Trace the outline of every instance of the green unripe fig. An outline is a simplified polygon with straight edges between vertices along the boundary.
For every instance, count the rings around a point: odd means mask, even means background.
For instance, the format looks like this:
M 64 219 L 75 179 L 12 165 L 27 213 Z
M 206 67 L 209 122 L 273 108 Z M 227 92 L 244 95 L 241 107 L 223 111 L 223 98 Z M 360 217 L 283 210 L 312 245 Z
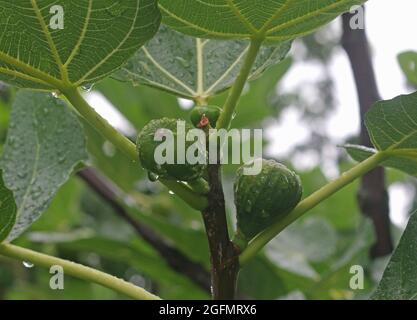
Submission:
M 237 232 L 234 240 L 237 245 L 242 248 L 254 237 L 273 223 L 283 218 L 294 209 L 301 199 L 302 195 L 302 186 L 299 176 L 282 164 L 272 160 L 256 159 L 262 162 L 262 171 L 257 175 L 244 175 L 244 167 L 253 167 L 253 162 L 246 164 L 238 169 L 236 179 L 234 185 L 234 193 L 237 212 Z
M 182 121 L 185 126 L 185 135 L 190 130 L 195 128 L 180 119 L 175 119 L 163 118 L 156 120 L 152 120 L 142 129 L 137 138 L 137 149 L 139 156 L 139 160 L 141 165 L 144 169 L 149 171 L 149 175 L 153 177 L 153 180 L 162 179 L 185 181 L 192 181 L 200 178 L 203 174 L 206 166 L 202 164 L 188 164 L 185 155 L 184 162 L 179 163 L 177 156 L 178 135 L 177 128 L 178 121 Z M 172 132 L 173 141 L 175 149 L 173 153 L 173 162 L 161 164 L 157 163 L 155 159 L 155 150 L 163 143 L 165 143 L 166 137 L 160 139 L 164 141 L 155 141 L 155 134 L 158 134 L 160 129 L 163 129 Z M 185 143 L 185 152 L 194 142 L 186 141 L 185 137 L 179 137 L 183 141 L 180 143 Z
M 197 106 L 191 110 L 190 117 L 191 122 L 192 122 L 195 127 L 200 128 L 204 127 L 209 124 L 210 124 L 210 126 L 214 128 L 222 110 L 222 109 L 216 106 Z M 205 121 L 207 121 L 208 120 L 207 124 Z

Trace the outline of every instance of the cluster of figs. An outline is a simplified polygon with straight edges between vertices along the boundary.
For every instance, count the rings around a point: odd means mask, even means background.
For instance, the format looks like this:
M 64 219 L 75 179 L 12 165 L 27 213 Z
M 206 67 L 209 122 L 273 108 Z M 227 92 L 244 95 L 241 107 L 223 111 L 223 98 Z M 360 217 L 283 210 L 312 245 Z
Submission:
M 237 216 L 237 226 L 234 238 L 234 242 L 242 249 L 258 234 L 272 224 L 286 217 L 297 205 L 300 201 L 302 196 L 302 186 L 299 176 L 284 165 L 273 160 L 257 159 L 253 161 L 262 161 L 261 172 L 256 175 L 244 175 L 245 167 L 254 166 L 253 162 L 245 164 L 237 170 L 236 178 L 234 184 L 234 194 Z M 208 167 L 204 164 L 190 164 L 186 162 L 182 164 L 158 164 L 155 160 L 155 149 L 163 142 L 154 140 L 156 132 L 162 128 L 170 130 L 175 139 L 178 119 L 163 118 L 150 121 L 140 132 L 137 139 L 137 149 L 141 166 L 148 171 L 150 176 L 160 179 L 181 181 L 186 182 L 191 186 L 209 186 L 206 180 Z M 208 134 L 208 128 L 214 128 L 222 110 L 215 106 L 199 106 L 192 109 L 190 115 L 191 124 L 185 124 L 185 131 L 197 128 L 204 130 Z M 208 187 L 195 190 L 201 193 L 205 193 L 209 191 Z

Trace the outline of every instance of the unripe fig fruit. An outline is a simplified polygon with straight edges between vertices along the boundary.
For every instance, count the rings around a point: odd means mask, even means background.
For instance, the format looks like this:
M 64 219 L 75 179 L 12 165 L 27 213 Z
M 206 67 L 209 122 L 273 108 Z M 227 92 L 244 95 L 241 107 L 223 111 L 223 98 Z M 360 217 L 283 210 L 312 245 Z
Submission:
M 238 246 L 243 247 L 254 237 L 273 223 L 283 218 L 294 209 L 301 199 L 302 195 L 302 186 L 299 176 L 282 164 L 272 160 L 256 159 L 262 162 L 262 171 L 257 175 L 244 175 L 244 166 L 253 166 L 253 163 L 246 164 L 238 169 L 236 179 L 234 185 L 234 191 L 237 214 L 237 232 L 235 238 L 235 242 Z
M 197 106 L 191 110 L 190 117 L 191 122 L 192 122 L 195 127 L 200 128 L 204 127 L 209 124 L 210 124 L 210 126 L 214 128 L 222 110 L 222 109 L 216 106 Z M 204 122 L 208 120 L 207 124 Z
M 178 119 L 161 118 L 163 119 L 152 120 L 142 129 L 137 138 L 137 149 L 141 166 L 146 170 L 148 170 L 154 179 L 166 179 L 184 181 L 191 181 L 200 178 L 203 174 L 206 166 L 202 164 L 189 164 L 185 156 L 184 157 L 185 163 L 178 163 L 177 152 L 178 135 L 177 128 L 177 122 L 184 120 Z M 155 134 L 161 129 L 168 130 L 172 132 L 174 140 L 174 160 L 172 163 L 160 164 L 155 161 L 155 151 L 160 144 L 164 143 L 166 138 L 163 138 L 164 141 L 155 141 Z M 185 135 L 190 130 L 195 128 L 190 125 L 185 123 Z M 185 151 L 195 142 L 185 141 Z M 180 138 L 185 140 L 185 136 Z

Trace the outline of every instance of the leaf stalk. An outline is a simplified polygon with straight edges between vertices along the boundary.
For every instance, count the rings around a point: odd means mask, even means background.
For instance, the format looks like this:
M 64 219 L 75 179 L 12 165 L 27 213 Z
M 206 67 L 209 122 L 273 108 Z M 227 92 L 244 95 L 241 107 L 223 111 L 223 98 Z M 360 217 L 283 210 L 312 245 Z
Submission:
M 249 49 L 242 66 L 239 74 L 237 78 L 230 91 L 226 101 L 223 107 L 223 110 L 217 122 L 216 127 L 218 129 L 227 129 L 233 119 L 235 112 L 236 107 L 242 94 L 243 90 L 252 70 L 253 65 L 255 62 L 260 49 L 264 40 L 263 38 L 255 38 L 251 40 Z
M 99 284 L 103 286 L 125 295 L 130 298 L 138 300 L 160 300 L 160 298 L 150 293 L 143 289 L 121 279 L 95 269 L 86 266 L 62 259 L 40 253 L 27 249 L 10 244 L 2 243 L 4 244 L 0 244 L 0 255 L 21 261 L 27 261 L 41 267 L 48 268 L 54 265 L 58 265 L 62 267 L 65 273 L 83 280 Z

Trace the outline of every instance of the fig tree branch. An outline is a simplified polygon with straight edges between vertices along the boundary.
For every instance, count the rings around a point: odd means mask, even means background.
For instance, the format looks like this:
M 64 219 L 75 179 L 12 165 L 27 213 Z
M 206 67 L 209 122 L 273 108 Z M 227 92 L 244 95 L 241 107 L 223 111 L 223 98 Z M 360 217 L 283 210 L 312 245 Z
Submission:
M 211 276 L 212 282 L 212 289 L 213 299 L 218 300 L 233 300 L 235 296 L 237 276 L 239 269 L 238 254 L 233 244 L 230 240 L 228 232 L 224 194 L 221 179 L 221 170 L 220 165 L 213 164 L 208 166 L 208 181 L 210 186 L 210 190 L 208 195 L 209 205 L 203 212 L 203 217 L 210 249 L 212 272 Z
M 171 268 L 177 272 L 184 275 L 205 291 L 210 292 L 210 275 L 203 266 L 190 260 L 189 258 L 149 227 L 141 223 L 131 216 L 120 202 L 122 195 L 122 191 L 107 179 L 101 175 L 93 168 L 86 168 L 79 172 L 78 176 L 89 185 L 91 189 L 95 191 L 104 200 L 111 206 L 116 214 L 130 225 L 134 229 L 136 233 L 154 248 Z
M 359 100 L 361 121 L 360 144 L 371 147 L 372 145 L 368 132 L 365 126 L 365 115 L 374 103 L 380 100 L 380 96 L 378 90 L 368 41 L 365 29 L 357 29 L 353 30 L 350 23 L 354 16 L 350 13 L 345 13 L 342 18 L 343 24 L 343 28 L 342 45 L 349 59 L 354 77 Z M 389 254 L 393 250 L 393 246 L 390 232 L 389 203 L 388 194 L 385 185 L 385 171 L 383 167 L 378 167 L 362 177 L 359 191 L 357 197 L 362 213 L 366 216 L 370 217 L 373 222 L 376 235 L 376 241 L 371 250 L 371 256 L 375 258 Z
M 212 295 L 215 300 L 231 300 L 235 298 L 237 280 L 239 269 L 238 251 L 229 238 L 224 195 L 221 178 L 221 167 L 219 158 L 217 164 L 210 164 L 208 167 L 208 181 L 210 190 L 207 196 L 208 200 L 208 206 L 202 212 L 210 249 L 211 265 Z M 233 118 L 235 110 L 263 42 L 263 38 L 255 38 L 251 40 L 250 46 L 242 65 L 239 74 L 230 91 L 216 125 L 216 129 L 228 129 Z

